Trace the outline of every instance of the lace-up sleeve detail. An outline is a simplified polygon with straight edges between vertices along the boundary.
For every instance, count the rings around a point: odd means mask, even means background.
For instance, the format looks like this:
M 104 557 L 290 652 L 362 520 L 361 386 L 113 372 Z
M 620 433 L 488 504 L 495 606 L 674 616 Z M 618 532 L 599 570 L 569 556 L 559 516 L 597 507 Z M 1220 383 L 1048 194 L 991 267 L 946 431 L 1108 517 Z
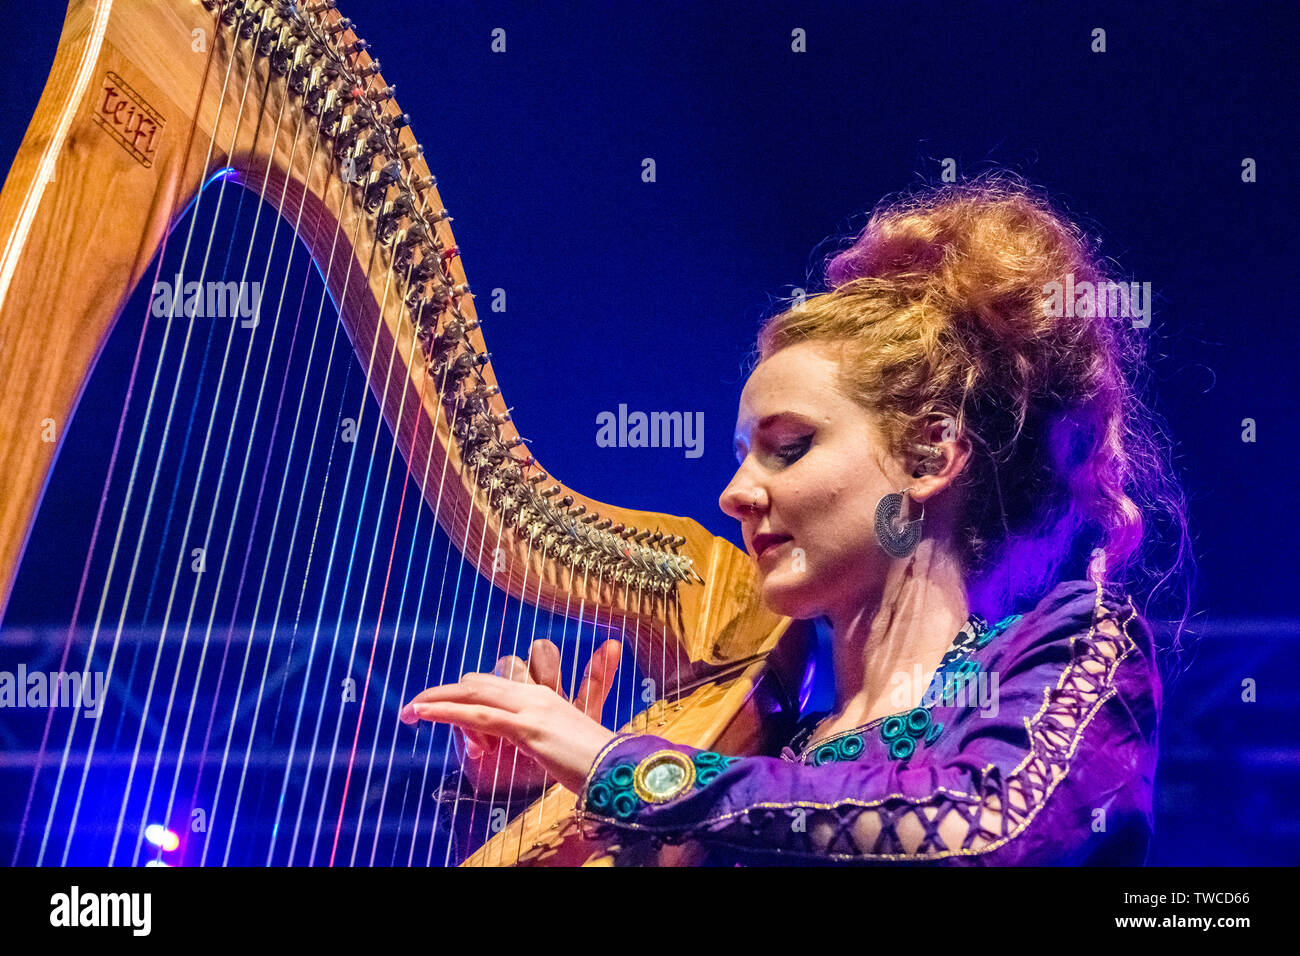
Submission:
M 668 843 L 686 839 L 799 861 L 1019 863 L 1141 862 L 1150 832 L 1150 805 L 1160 693 L 1148 629 L 1127 599 L 1108 598 L 1098 586 L 1058 588 L 1014 629 L 989 668 L 998 675 L 993 711 L 968 706 L 944 718 L 952 722 L 942 744 L 899 763 L 867 749 L 860 758 L 813 766 L 767 757 L 737 758 L 672 743 L 650 734 L 616 737 L 595 761 L 578 803 L 585 822 L 594 829 L 644 833 Z

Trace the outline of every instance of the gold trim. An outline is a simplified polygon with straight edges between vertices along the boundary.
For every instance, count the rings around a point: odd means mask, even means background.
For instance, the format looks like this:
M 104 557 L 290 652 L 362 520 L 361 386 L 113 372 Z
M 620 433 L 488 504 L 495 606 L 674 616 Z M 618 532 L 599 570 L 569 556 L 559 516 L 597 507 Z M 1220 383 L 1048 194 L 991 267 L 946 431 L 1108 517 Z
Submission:
M 652 804 L 660 804 L 668 802 L 688 790 L 694 785 L 696 777 L 695 765 L 691 758 L 675 750 L 660 750 L 644 758 L 635 768 L 633 782 L 633 789 L 644 802 Z M 683 769 L 685 775 L 680 785 L 670 793 L 664 794 L 653 791 L 648 788 L 645 781 L 649 773 L 664 762 L 674 763 Z

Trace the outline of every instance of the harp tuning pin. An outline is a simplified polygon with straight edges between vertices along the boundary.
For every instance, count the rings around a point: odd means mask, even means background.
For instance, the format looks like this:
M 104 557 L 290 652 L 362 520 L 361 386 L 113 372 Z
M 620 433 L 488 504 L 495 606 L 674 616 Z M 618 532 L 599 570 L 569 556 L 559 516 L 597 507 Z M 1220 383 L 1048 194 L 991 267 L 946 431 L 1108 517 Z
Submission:
M 658 545 L 663 540 L 664 536 L 662 532 L 656 531 L 651 537 L 648 543 L 653 546 Z
M 409 126 L 410 120 L 409 114 L 401 113 L 389 117 L 390 123 L 394 130 L 399 130 L 404 127 Z
M 633 537 L 636 542 L 640 544 L 653 533 L 650 529 L 646 529 L 635 534 Z
M 574 499 L 571 495 L 567 495 L 560 499 L 559 504 L 562 507 L 566 509 L 574 503 Z
M 359 39 L 343 48 L 345 53 L 354 55 L 367 49 L 368 45 L 366 40 Z
M 541 495 L 545 498 L 549 498 L 557 494 L 562 490 L 562 486 L 558 483 L 557 483 L 550 487 L 541 491 Z
M 348 18 L 344 17 L 325 27 L 326 33 L 332 36 L 336 35 L 345 31 L 352 27 L 352 21 Z M 324 8 L 329 10 L 329 7 Z
M 434 213 L 430 214 L 429 218 L 431 222 L 450 221 L 451 218 L 447 209 L 445 207 Z M 431 184 L 436 181 L 432 176 L 428 178 L 431 180 Z
M 510 449 L 529 443 L 529 439 L 522 437 L 517 437 L 515 438 L 503 443 L 503 448 Z
M 595 526 L 595 530 L 605 531 L 612 525 L 612 519 L 606 518 L 602 518 Z
M 626 527 L 621 523 L 617 523 L 608 529 L 612 535 L 622 535 Z
M 587 510 L 586 506 L 582 504 L 577 504 L 567 510 L 570 517 L 577 517 L 584 514 Z
M 403 159 L 410 161 L 423 154 L 423 148 L 421 144 L 416 143 L 410 146 L 405 147 L 399 152 L 399 156 Z
M 618 533 L 626 539 L 630 539 L 636 534 L 638 529 L 634 525 L 630 525 Z
M 363 78 L 378 74 L 382 68 L 378 60 L 371 60 L 371 62 L 358 70 L 356 74 L 358 78 Z M 391 95 L 391 91 L 394 87 L 388 87 L 389 95 Z
M 399 181 L 402 170 L 400 163 L 395 160 L 382 167 L 376 177 L 376 182 L 380 185 L 384 186 Z
M 309 14 L 319 15 L 336 7 L 334 0 L 319 0 L 319 2 L 309 3 L 305 9 Z
M 503 424 L 511 420 L 511 413 L 513 410 L 513 406 L 511 406 L 503 413 L 494 414 L 487 416 L 490 422 L 498 425 Z
M 389 85 L 382 89 L 371 90 L 367 93 L 367 97 L 376 102 L 383 102 L 393 97 L 395 90 L 395 85 Z M 372 65 L 377 66 L 377 63 Z
M 548 476 L 544 473 L 539 473 L 529 477 L 527 480 L 530 484 L 537 484 L 548 479 Z
M 589 524 L 601 520 L 599 515 L 595 512 L 588 514 L 580 519 L 582 523 Z
M 420 177 L 413 182 L 413 188 L 418 191 L 422 192 L 436 185 L 437 181 L 436 176 L 430 175 L 425 177 Z M 439 221 L 440 218 L 445 218 L 445 210 L 442 210 L 443 215 L 437 218 L 431 217 L 431 221 Z
M 470 293 L 470 287 L 468 283 L 461 283 L 452 287 L 452 291 L 451 289 L 453 295 L 465 295 Z

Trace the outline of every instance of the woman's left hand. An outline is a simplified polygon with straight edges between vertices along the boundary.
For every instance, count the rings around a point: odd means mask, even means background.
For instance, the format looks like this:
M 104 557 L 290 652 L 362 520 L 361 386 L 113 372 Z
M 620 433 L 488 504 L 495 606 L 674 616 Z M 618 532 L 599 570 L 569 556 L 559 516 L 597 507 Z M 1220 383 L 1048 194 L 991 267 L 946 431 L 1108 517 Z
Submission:
M 494 736 L 508 740 L 562 785 L 576 794 L 580 792 L 598 753 L 616 734 L 545 684 L 528 683 L 487 674 L 470 673 L 457 682 L 424 690 L 402 709 L 400 720 L 411 725 L 420 720 L 452 724 L 481 736 Z

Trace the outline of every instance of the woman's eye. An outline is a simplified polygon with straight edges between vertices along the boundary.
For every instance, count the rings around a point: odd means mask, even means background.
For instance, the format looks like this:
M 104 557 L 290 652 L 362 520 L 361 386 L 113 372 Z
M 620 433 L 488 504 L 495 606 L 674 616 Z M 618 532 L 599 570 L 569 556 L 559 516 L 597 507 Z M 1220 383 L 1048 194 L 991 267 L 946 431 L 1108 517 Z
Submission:
M 776 450 L 776 456 L 787 464 L 792 463 L 802 457 L 808 450 L 811 443 L 811 439 L 807 438 L 794 443 L 782 446 Z

